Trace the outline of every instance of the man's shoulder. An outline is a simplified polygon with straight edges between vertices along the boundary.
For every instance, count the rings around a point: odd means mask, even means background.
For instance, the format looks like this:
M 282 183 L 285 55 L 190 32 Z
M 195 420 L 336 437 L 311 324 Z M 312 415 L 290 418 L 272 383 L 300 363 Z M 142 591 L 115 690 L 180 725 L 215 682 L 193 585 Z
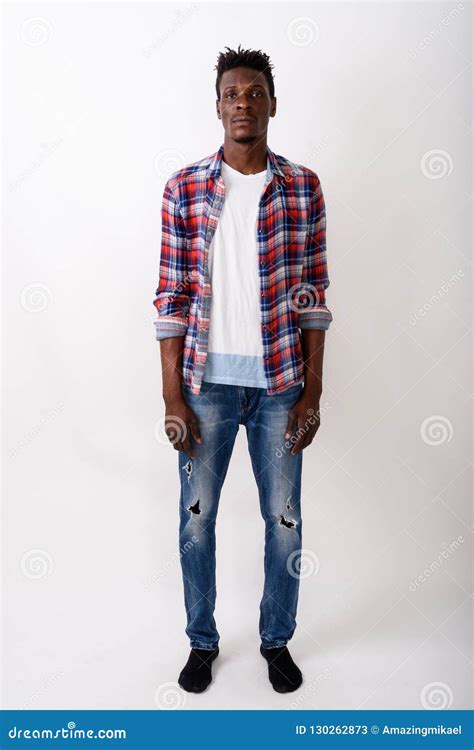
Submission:
M 205 178 L 209 167 L 214 159 L 216 154 L 214 153 L 206 156 L 196 161 L 190 163 L 171 173 L 167 180 L 168 187 L 172 190 L 181 186 L 198 181 Z
M 215 161 L 218 152 L 214 152 L 196 161 L 190 163 L 176 170 L 170 174 L 167 180 L 167 187 L 172 191 L 177 189 L 179 193 L 179 189 L 206 179 L 209 169 Z M 319 185 L 319 178 L 317 172 L 311 168 L 293 161 L 283 155 L 272 152 L 272 156 L 274 163 L 286 180 L 296 178 L 304 187 L 315 188 Z
M 298 178 L 309 184 L 315 183 L 315 184 L 319 183 L 319 178 L 317 172 L 311 168 L 302 164 L 295 162 L 284 156 L 275 153 L 274 156 L 277 163 L 280 168 L 285 174 L 285 176 L 290 176 Z

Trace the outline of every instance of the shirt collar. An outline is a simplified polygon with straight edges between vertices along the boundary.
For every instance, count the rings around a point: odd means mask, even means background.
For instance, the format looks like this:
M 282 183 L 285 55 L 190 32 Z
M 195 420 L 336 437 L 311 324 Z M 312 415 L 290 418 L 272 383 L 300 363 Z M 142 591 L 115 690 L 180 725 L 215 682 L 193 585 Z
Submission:
M 267 157 L 267 170 L 266 181 L 269 182 L 272 178 L 274 173 L 285 178 L 285 174 L 279 165 L 276 156 L 267 145 L 266 149 Z M 219 177 L 221 173 L 221 165 L 224 149 L 224 145 L 223 143 L 212 157 L 207 170 L 207 177 L 211 176 L 215 178 Z

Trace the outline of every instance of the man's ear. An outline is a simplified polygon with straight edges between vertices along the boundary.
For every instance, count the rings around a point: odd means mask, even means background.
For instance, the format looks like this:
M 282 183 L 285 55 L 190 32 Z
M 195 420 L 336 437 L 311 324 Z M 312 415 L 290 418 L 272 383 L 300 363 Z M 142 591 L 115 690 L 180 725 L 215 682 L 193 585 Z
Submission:
M 277 105 L 277 99 L 275 96 L 272 101 L 272 104 L 270 114 L 271 117 L 274 117 L 276 113 Z
M 216 99 L 216 110 L 218 119 L 221 119 L 221 115 L 219 109 L 219 100 Z

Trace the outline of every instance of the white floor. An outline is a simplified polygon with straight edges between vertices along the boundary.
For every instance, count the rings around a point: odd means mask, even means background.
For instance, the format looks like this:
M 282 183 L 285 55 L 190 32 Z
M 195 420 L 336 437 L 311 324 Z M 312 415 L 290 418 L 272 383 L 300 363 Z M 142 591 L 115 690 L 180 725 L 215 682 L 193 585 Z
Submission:
M 470 708 L 470 665 L 453 638 L 463 630 L 468 604 L 463 604 L 448 625 L 434 631 L 403 597 L 378 622 L 370 616 L 341 606 L 325 621 L 323 616 L 314 623 L 302 616 L 303 625 L 292 641 L 291 652 L 304 673 L 305 682 L 297 692 L 287 696 L 274 693 L 267 679 L 266 664 L 258 652 L 258 643 L 246 617 L 227 622 L 221 633 L 221 653 L 214 665 L 214 681 L 202 695 L 187 694 L 176 685 L 177 674 L 187 657 L 187 646 L 179 631 L 172 636 L 156 626 L 158 612 L 145 605 L 140 608 L 137 600 L 115 607 L 112 601 L 106 603 L 98 621 L 99 601 L 89 600 L 91 611 L 87 614 L 50 608 L 51 628 L 41 609 L 34 623 L 35 647 L 30 639 L 31 633 L 20 632 L 17 646 L 7 653 L 8 666 L 4 697 L 4 708 L 75 709 L 211 709 L 335 709 L 423 708 L 431 700 L 433 707 Z M 368 631 L 359 638 L 360 629 Z
M 214 663 L 214 682 L 203 695 L 185 694 L 177 685 L 177 676 L 188 655 L 179 561 L 174 553 L 176 540 L 175 514 L 144 532 L 143 549 L 155 548 L 155 580 L 144 564 L 140 577 L 136 540 L 133 547 L 126 544 L 138 532 L 134 521 L 127 528 L 117 496 L 114 529 L 122 527 L 121 545 L 107 528 L 91 530 L 89 538 L 57 552 L 51 573 L 35 580 L 19 573 L 17 590 L 6 595 L 3 708 L 76 709 L 364 709 L 443 707 L 457 709 L 471 708 L 471 597 L 465 586 L 469 571 L 468 546 L 458 548 L 432 577 L 410 592 L 409 583 L 431 557 L 419 547 L 429 523 L 423 512 L 407 531 L 406 521 L 393 526 L 391 537 L 365 543 L 363 529 L 370 509 L 359 505 L 348 524 L 335 527 L 329 515 L 307 504 L 305 546 L 318 551 L 319 569 L 302 579 L 296 633 L 289 646 L 306 679 L 299 690 L 288 696 L 276 694 L 268 683 L 266 664 L 259 653 L 258 606 L 262 583 L 262 551 L 263 521 L 251 507 L 255 500 L 251 490 L 242 494 L 242 476 L 232 469 L 218 522 L 218 595 L 216 618 L 221 637 L 219 658 Z M 429 508 L 429 514 L 440 514 L 445 521 L 453 515 L 441 506 Z M 443 527 L 446 541 L 454 538 L 456 529 Z
M 176 685 L 177 677 L 188 656 L 178 543 L 177 452 L 152 440 L 136 461 L 127 460 L 118 437 L 116 452 L 80 441 L 64 457 L 59 475 L 48 462 L 58 445 L 52 429 L 15 458 L 14 491 L 7 506 L 6 579 L 3 594 L 4 653 L 2 706 L 6 708 L 75 709 L 295 709 L 470 708 L 472 640 L 469 473 L 456 453 L 443 478 L 433 475 L 432 448 L 418 457 L 415 470 L 395 458 L 396 447 L 387 448 L 389 438 L 402 441 L 389 425 L 356 448 L 342 466 L 331 458 L 331 434 L 338 431 L 339 414 L 332 414 L 333 431 L 306 453 L 303 464 L 303 545 L 306 564 L 301 584 L 297 630 L 289 646 L 306 679 L 299 691 L 286 696 L 275 693 L 268 682 L 265 663 L 259 652 L 258 607 L 263 585 L 263 525 L 243 429 L 239 433 L 221 498 L 217 527 L 217 618 L 221 653 L 214 665 L 214 682 L 203 695 L 186 694 Z M 415 416 L 399 449 L 405 457 L 418 440 L 419 416 Z

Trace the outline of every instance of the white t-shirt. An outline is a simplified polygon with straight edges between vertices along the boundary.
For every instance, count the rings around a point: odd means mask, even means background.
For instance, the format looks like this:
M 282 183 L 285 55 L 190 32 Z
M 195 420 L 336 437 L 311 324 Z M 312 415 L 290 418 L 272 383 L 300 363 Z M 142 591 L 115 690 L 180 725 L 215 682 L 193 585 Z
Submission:
M 260 289 L 258 262 L 257 225 L 258 206 L 266 178 L 266 170 L 255 174 L 245 175 L 221 161 L 221 173 L 226 190 L 224 203 L 209 250 L 209 269 L 212 291 L 209 328 L 208 351 L 203 379 L 211 382 L 267 388 L 263 364 L 263 348 L 261 336 Z

